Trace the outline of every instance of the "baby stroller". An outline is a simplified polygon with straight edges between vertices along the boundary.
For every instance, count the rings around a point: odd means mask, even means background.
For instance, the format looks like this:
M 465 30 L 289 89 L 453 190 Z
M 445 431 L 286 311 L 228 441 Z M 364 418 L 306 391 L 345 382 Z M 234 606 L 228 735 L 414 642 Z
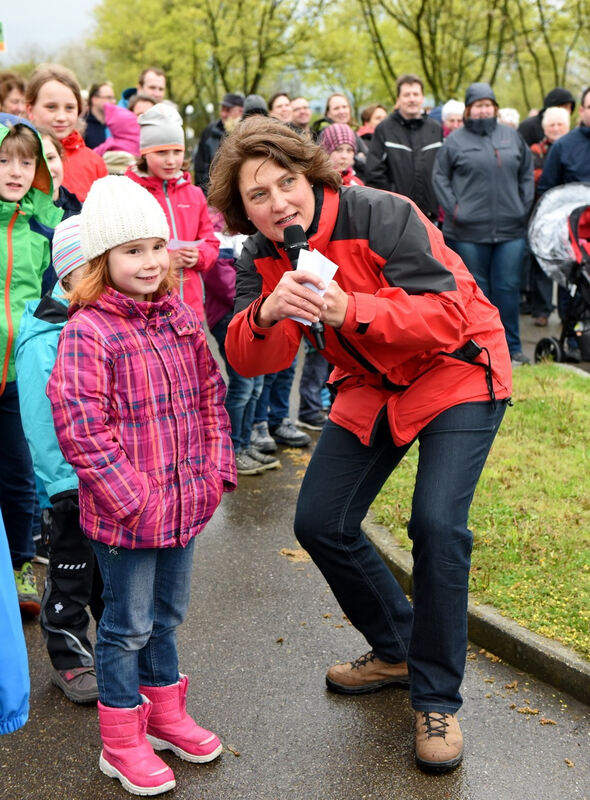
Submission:
M 569 296 L 562 322 L 562 328 L 560 337 L 544 337 L 537 343 L 535 351 L 535 362 L 550 359 L 558 362 L 590 360 L 590 183 L 572 183 L 555 187 L 542 196 L 529 222 L 529 244 L 542 269 L 549 277 L 567 290 Z

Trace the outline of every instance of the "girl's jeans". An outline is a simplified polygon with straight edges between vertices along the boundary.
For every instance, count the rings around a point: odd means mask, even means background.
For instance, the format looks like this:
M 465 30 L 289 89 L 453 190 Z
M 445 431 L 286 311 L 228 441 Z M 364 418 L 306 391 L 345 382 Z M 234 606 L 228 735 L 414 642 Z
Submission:
M 419 433 L 419 461 L 408 532 L 413 544 L 413 609 L 394 577 L 360 527 L 373 500 L 410 447 L 394 445 L 386 420 L 380 424 L 372 446 L 363 446 L 354 434 L 328 420 L 324 427 L 301 486 L 295 520 L 295 534 L 323 574 L 351 623 L 365 636 L 376 655 L 384 661 L 396 663 L 407 660 L 410 672 L 412 705 L 415 710 L 455 713 L 463 701 L 459 691 L 464 671 L 467 641 L 467 601 L 472 535 L 467 526 L 469 510 L 475 488 L 506 407 L 506 401 L 499 401 L 495 409 L 490 402 L 471 402 L 452 407 L 433 420 Z
M 103 595 L 104 609 L 98 629 L 95 655 L 99 700 L 108 707 L 131 708 L 142 703 L 138 685 L 165 686 L 177 682 L 179 678 L 176 639 L 176 628 L 184 620 L 189 604 L 194 537 L 185 548 L 137 549 L 132 550 L 110 546 L 93 541 L 92 545 L 97 558 L 104 585 Z

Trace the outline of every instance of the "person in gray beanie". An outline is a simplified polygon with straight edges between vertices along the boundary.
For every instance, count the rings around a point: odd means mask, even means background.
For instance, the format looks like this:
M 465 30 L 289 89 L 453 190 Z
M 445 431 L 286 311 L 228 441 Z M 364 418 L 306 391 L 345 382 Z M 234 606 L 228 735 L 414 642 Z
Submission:
M 256 115 L 268 116 L 268 107 L 266 102 L 262 96 L 254 94 L 246 96 L 244 102 L 242 119 Z
M 480 289 L 498 309 L 504 328 L 513 366 L 528 363 L 528 358 L 523 354 L 519 330 L 520 285 L 521 267 L 526 245 L 526 226 L 534 195 L 534 183 L 531 153 L 521 136 L 509 126 L 498 124 L 497 116 L 498 106 L 492 86 L 477 81 L 467 88 L 465 99 L 464 126 L 452 132 L 446 139 L 437 156 L 433 172 L 434 191 L 444 212 L 443 232 L 447 244 L 458 253 L 474 277 Z

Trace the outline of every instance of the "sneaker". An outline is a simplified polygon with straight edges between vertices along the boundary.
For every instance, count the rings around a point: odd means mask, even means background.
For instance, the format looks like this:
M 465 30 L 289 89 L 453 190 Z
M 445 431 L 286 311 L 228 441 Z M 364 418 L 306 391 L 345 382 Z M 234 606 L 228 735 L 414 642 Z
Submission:
M 63 670 L 53 669 L 51 677 L 52 682 L 61 689 L 67 698 L 74 703 L 92 703 L 98 701 L 98 691 L 95 668 L 96 667 L 79 667 Z
M 267 421 L 262 421 L 253 425 L 251 437 L 251 445 L 259 451 L 263 453 L 268 453 L 276 451 L 277 447 L 277 444 L 273 437 L 270 435 Z
M 304 418 L 300 417 L 297 421 L 296 425 L 303 428 L 316 431 L 322 430 L 323 427 L 326 421 L 325 415 L 318 412 L 317 414 Z
M 245 451 L 241 451 L 236 453 L 235 454 L 235 458 L 237 473 L 241 475 L 250 475 L 261 474 L 265 469 L 260 462 L 254 459 Z
M 353 661 L 332 666 L 326 674 L 326 685 L 334 692 L 346 694 L 358 694 L 374 692 L 389 686 L 409 686 L 409 679 L 407 663 L 403 662 L 393 664 L 382 661 L 371 651 Z
M 281 467 L 281 463 L 275 456 L 263 453 L 254 447 L 251 446 L 244 452 L 253 460 L 261 466 L 263 470 L 269 470 Z
M 31 615 L 39 615 L 41 606 L 41 600 L 37 593 L 37 589 L 36 580 L 31 562 L 24 562 L 20 570 L 14 570 L 14 574 L 16 585 L 19 604 L 21 611 Z
M 540 315 L 536 316 L 533 316 L 533 325 L 537 327 L 547 327 L 548 323 L 548 317 L 544 315 Z
M 416 763 L 423 771 L 440 773 L 450 771 L 461 763 L 463 749 L 463 738 L 456 715 L 439 712 L 416 712 Z
M 513 367 L 519 367 L 523 365 L 531 363 L 527 356 L 521 351 L 511 354 L 511 363 Z
M 311 438 L 306 433 L 298 430 L 293 422 L 286 417 L 280 424 L 272 428 L 271 433 L 274 439 L 278 442 L 291 447 L 307 447 L 311 442 Z M 256 448 L 259 446 L 255 444 Z

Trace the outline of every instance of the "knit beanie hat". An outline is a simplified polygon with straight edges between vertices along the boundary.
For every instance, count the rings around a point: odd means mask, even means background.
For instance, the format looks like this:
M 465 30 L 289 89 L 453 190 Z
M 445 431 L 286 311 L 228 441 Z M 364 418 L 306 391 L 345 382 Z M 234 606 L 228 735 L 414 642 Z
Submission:
M 170 236 L 169 227 L 164 211 L 158 202 L 147 190 L 128 177 L 110 175 L 95 181 L 92 185 L 84 203 L 80 217 L 80 236 L 82 251 L 88 261 L 119 245 L 138 239 L 160 238 L 168 243 Z
M 52 244 L 52 252 L 53 266 L 59 281 L 77 268 L 86 264 L 86 260 L 82 252 L 80 241 L 80 215 L 75 215 L 59 223 L 55 229 Z
M 476 82 L 467 87 L 465 99 L 465 106 L 469 106 L 479 100 L 489 99 L 495 104 L 497 105 L 496 97 L 493 90 L 489 84 L 484 82 Z
M 185 147 L 184 133 L 182 125 L 182 119 L 174 107 L 169 103 L 162 103 L 157 104 L 138 117 L 140 128 L 140 155 L 159 150 L 174 147 Z
M 268 109 L 267 104 L 263 97 L 252 93 L 245 98 L 243 106 L 243 118 L 254 115 L 259 115 L 268 116 Z
M 347 144 L 351 145 L 356 153 L 357 145 L 355 133 L 349 125 L 340 123 L 334 123 L 325 128 L 322 132 L 319 143 L 328 154 L 332 153 L 338 147 L 343 144 Z

